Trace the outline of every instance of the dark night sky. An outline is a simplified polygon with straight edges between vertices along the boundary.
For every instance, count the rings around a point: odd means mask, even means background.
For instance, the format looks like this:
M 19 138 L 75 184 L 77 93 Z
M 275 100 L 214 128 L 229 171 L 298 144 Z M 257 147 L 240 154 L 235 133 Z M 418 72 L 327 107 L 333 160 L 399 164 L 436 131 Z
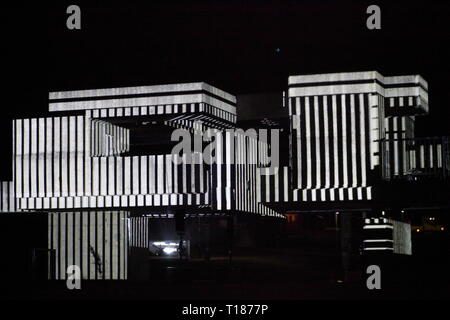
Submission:
M 234 94 L 285 90 L 288 75 L 293 74 L 350 71 L 379 70 L 383 75 L 422 74 L 429 83 L 430 115 L 419 120 L 416 133 L 423 136 L 450 135 L 450 114 L 448 81 L 450 68 L 449 57 L 450 3 L 423 1 L 418 3 L 397 1 L 386 4 L 376 1 L 382 12 L 382 30 L 371 31 L 366 28 L 366 8 L 372 2 L 319 1 L 287 1 L 280 4 L 274 2 L 232 1 L 189 2 L 157 1 L 136 2 L 130 1 L 96 4 L 73 1 L 67 4 L 60 0 L 54 5 L 37 4 L 30 6 L 3 8 L 1 12 L 3 54 L 2 67 L 4 101 L 0 143 L 5 154 L 10 154 L 10 119 L 42 115 L 47 109 L 47 91 L 199 81 L 205 81 Z M 66 6 L 71 3 L 80 5 L 82 12 L 82 31 L 66 30 Z

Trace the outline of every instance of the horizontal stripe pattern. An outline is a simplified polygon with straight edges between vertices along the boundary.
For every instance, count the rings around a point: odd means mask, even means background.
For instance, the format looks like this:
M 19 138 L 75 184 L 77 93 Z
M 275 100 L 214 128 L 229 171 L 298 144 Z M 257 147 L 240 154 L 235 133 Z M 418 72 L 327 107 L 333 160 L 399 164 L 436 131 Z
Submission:
M 236 114 L 236 97 L 221 90 L 205 83 L 188 83 L 184 84 L 162 85 L 105 89 L 83 90 L 74 91 L 54 92 L 49 92 L 49 111 L 65 111 L 84 110 L 107 109 L 161 105 L 192 103 L 207 103 L 215 106 L 225 111 Z
M 384 252 L 411 255 L 412 253 L 411 230 L 411 224 L 389 218 L 380 217 L 378 218 L 365 218 L 363 229 L 363 249 L 366 253 L 375 252 Z
M 201 103 L 190 103 L 170 104 L 160 105 L 144 106 L 120 108 L 105 108 L 86 111 L 93 118 L 110 118 L 121 117 L 140 116 L 163 115 L 192 114 L 205 113 L 232 123 L 236 123 L 236 116 L 235 112 L 227 111 L 207 103 L 199 102 Z
M 363 249 L 366 253 L 369 252 L 379 251 L 384 252 L 393 252 L 394 248 L 393 237 L 393 227 L 391 223 L 386 218 L 382 217 L 380 218 L 366 218 L 364 222 L 363 231 Z
M 368 93 L 377 95 L 388 98 L 407 97 L 411 96 L 416 97 L 417 101 L 416 106 L 423 112 L 428 113 L 428 83 L 419 75 L 397 76 L 386 77 L 375 71 L 369 71 L 367 72 L 358 72 L 336 73 L 306 75 L 290 76 L 288 81 L 289 83 L 289 96 L 307 96 L 322 95 L 345 94 L 353 94 Z

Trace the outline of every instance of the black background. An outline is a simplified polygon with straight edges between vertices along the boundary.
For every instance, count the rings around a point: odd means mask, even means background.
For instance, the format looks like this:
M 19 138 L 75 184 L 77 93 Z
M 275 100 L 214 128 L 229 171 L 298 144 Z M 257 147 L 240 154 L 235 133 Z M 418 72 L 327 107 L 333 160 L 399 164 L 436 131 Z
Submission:
M 1 179 L 10 179 L 11 153 L 11 119 L 46 115 L 48 91 L 200 81 L 205 81 L 233 94 L 280 91 L 286 88 L 288 75 L 314 73 L 375 70 L 387 75 L 421 74 L 429 83 L 430 114 L 417 120 L 416 130 L 417 136 L 433 136 L 450 135 L 449 87 L 449 57 L 450 5 L 448 1 L 437 2 L 421 1 L 417 3 L 401 1 L 382 2 L 316 1 L 259 2 L 249 1 L 220 1 L 186 2 L 165 1 L 69 2 L 60 1 L 52 3 L 18 4 L 1 8 L 2 78 L 2 108 L 0 145 L 3 154 L 0 173 Z M 382 30 L 367 30 L 366 25 L 366 7 L 374 3 L 381 7 Z M 78 4 L 81 8 L 81 30 L 67 30 L 66 25 L 66 9 L 69 4 Z

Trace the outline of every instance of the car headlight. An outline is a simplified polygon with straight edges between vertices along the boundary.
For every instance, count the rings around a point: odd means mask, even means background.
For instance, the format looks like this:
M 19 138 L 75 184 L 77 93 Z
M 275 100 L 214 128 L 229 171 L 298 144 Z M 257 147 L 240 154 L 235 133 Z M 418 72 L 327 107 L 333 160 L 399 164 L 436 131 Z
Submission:
M 173 247 L 164 247 L 163 250 L 164 253 L 169 255 L 177 251 L 177 249 Z

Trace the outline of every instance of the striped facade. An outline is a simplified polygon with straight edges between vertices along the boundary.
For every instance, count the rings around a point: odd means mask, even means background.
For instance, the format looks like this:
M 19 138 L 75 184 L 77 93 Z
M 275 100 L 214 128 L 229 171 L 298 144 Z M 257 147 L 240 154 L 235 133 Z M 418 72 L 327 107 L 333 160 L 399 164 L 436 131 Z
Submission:
M 14 120 L 14 180 L 12 184 L 17 210 L 32 210 L 185 206 L 209 206 L 214 210 L 234 210 L 272 215 L 277 215 L 265 206 L 264 202 L 311 201 L 348 201 L 373 199 L 373 179 L 405 175 L 417 169 L 438 169 L 442 167 L 442 155 L 446 146 L 441 143 L 423 144 L 416 142 L 409 143 L 407 139 L 414 139 L 414 117 L 428 112 L 427 82 L 419 76 L 385 77 L 376 72 L 345 73 L 295 76 L 289 77 L 288 104 L 291 130 L 290 165 L 282 167 L 274 174 L 268 175 L 264 165 L 234 164 L 244 156 L 238 152 L 249 150 L 259 162 L 264 147 L 245 135 L 230 135 L 224 130 L 236 128 L 236 97 L 203 83 L 59 92 L 50 93 L 50 111 L 84 112 L 84 115 L 72 115 L 48 118 Z M 130 155 L 130 131 L 126 126 L 127 121 L 142 121 L 150 124 L 158 116 L 164 116 L 164 124 L 169 127 L 180 128 L 202 133 L 209 129 L 219 130 L 216 147 L 219 151 L 217 164 L 175 164 L 172 154 L 144 155 Z
M 382 179 L 385 166 L 386 139 L 401 139 L 414 138 L 414 122 L 415 116 L 428 113 L 427 83 L 419 76 L 384 77 L 376 71 L 371 72 L 361 72 L 292 76 L 288 79 L 288 102 L 291 132 L 290 167 L 282 168 L 282 175 L 266 178 L 265 190 L 261 195 L 263 202 L 324 202 L 347 201 L 371 201 L 374 197 L 374 185 L 377 179 Z M 409 168 L 409 152 L 407 146 L 391 141 L 387 147 L 390 151 L 394 171 L 398 172 Z
M 100 149 L 97 144 L 105 140 L 92 129 L 92 120 L 86 116 L 69 116 L 52 118 L 15 120 L 15 184 L 18 209 L 53 209 L 98 208 L 203 204 L 209 201 L 206 189 L 207 180 L 200 174 L 206 172 L 200 165 L 173 165 L 172 155 L 126 156 L 108 156 L 94 155 L 99 152 L 105 152 L 107 148 Z M 37 145 L 41 146 L 39 152 L 35 149 Z M 92 146 L 96 146 L 93 152 Z
M 148 248 L 149 246 L 149 224 L 151 223 L 151 219 L 145 215 L 141 217 L 132 217 L 128 220 L 129 236 L 129 247 Z
M 383 169 L 383 177 L 388 180 L 406 177 L 420 176 L 427 177 L 436 177 L 440 176 L 444 177 L 448 175 L 449 165 L 448 161 L 449 151 L 449 143 L 447 139 L 441 137 L 421 138 L 413 138 L 397 137 L 382 142 L 382 152 L 387 160 Z M 390 133 L 395 136 L 404 135 L 403 133 Z
M 256 165 L 234 165 L 242 156 L 243 149 L 254 158 L 258 152 L 257 142 L 243 134 L 232 134 L 223 130 L 235 128 L 236 116 L 235 107 L 236 99 L 227 93 L 203 83 L 192 84 L 60 92 L 50 93 L 50 111 L 68 111 L 68 116 L 14 120 L 13 126 L 14 146 L 14 179 L 13 186 L 18 210 L 41 210 L 189 206 L 209 205 L 214 210 L 235 210 L 265 214 L 276 214 L 256 201 L 256 186 L 257 182 Z M 205 131 L 209 129 L 218 129 L 216 142 L 217 162 L 207 166 L 202 161 L 197 164 L 176 163 L 176 155 L 168 154 L 146 155 L 130 155 L 130 131 L 126 123 L 140 121 L 151 124 L 155 116 L 167 116 L 163 123 L 169 127 Z M 84 111 L 84 115 L 69 115 L 74 111 Z M 236 181 L 247 186 L 235 185 Z M 118 118 L 121 124 L 115 124 Z
M 293 133 L 296 138 L 293 149 L 293 154 L 298 155 L 293 164 L 294 180 L 293 199 L 300 201 L 326 201 L 371 199 L 371 189 L 367 180 L 367 172 L 370 168 L 371 162 L 370 153 L 366 149 L 371 143 L 369 116 L 371 106 L 369 94 L 335 94 L 337 95 L 309 96 L 291 98 L 291 106 L 293 122 Z
M 129 139 L 129 131 L 128 129 L 113 125 L 105 121 L 99 120 L 91 120 L 91 156 L 113 156 L 122 154 L 129 151 L 130 140 Z
M 188 216 L 198 214 L 222 215 L 226 213 L 256 214 L 264 216 L 283 217 L 282 212 L 273 210 L 270 204 L 307 203 L 373 200 L 377 180 L 402 176 L 418 170 L 429 173 L 446 167 L 441 158 L 449 149 L 448 140 L 417 140 L 414 136 L 414 118 L 428 112 L 427 83 L 419 76 L 385 77 L 376 72 L 347 73 L 295 76 L 289 77 L 286 100 L 289 111 L 289 163 L 280 165 L 273 172 L 269 169 L 274 142 L 261 142 L 259 132 L 240 131 L 237 124 L 236 97 L 204 83 L 198 83 L 58 92 L 49 93 L 49 109 L 56 116 L 13 120 L 13 180 L 1 183 L 0 211 L 48 211 L 48 249 L 55 254 L 55 279 L 65 279 L 65 268 L 71 264 L 80 264 L 83 279 L 127 279 L 128 247 L 148 248 L 151 217 L 169 217 L 172 211 L 182 208 Z M 148 130 L 145 138 L 153 142 L 152 128 L 162 128 L 170 132 L 182 128 L 194 136 L 212 132 L 211 141 L 201 141 L 201 149 L 213 142 L 215 163 L 206 163 L 201 152 L 195 149 L 184 155 L 172 154 L 170 150 L 136 154 L 135 129 Z M 171 145 L 168 138 L 149 147 Z M 188 156 L 201 161 L 186 164 Z
M 147 215 L 163 215 L 178 207 L 184 209 L 187 215 L 195 214 L 198 209 L 210 213 L 239 212 L 282 217 L 278 213 L 264 206 L 258 198 L 259 179 L 258 162 L 265 163 L 267 146 L 258 142 L 256 137 L 235 130 L 236 126 L 236 97 L 203 83 L 59 92 L 49 93 L 49 110 L 58 115 L 42 118 L 18 119 L 13 121 L 13 181 L 1 183 L 1 211 L 48 211 L 48 247 L 54 258 L 54 273 L 48 277 L 65 280 L 67 266 L 75 264 L 80 266 L 83 279 L 127 279 L 129 247 L 148 247 L 148 226 L 151 220 Z M 179 157 L 202 156 L 196 153 L 181 155 L 171 154 L 171 149 L 164 153 L 134 154 L 134 129 L 162 125 L 170 131 L 181 128 L 193 133 L 202 134 L 209 130 L 215 130 L 215 163 L 178 163 Z M 151 130 L 147 138 L 152 139 Z
M 386 252 L 390 253 L 410 255 L 412 254 L 411 232 L 411 225 L 408 223 L 388 218 L 381 217 L 379 218 L 367 218 L 363 227 L 364 232 L 363 249 L 366 253 L 373 252 Z
M 0 212 L 12 212 L 16 211 L 16 205 L 15 200 L 13 183 L 9 181 L 4 181 L 0 182 L 0 192 L 1 196 L 0 205 Z
M 54 254 L 55 263 L 54 280 L 66 279 L 66 270 L 68 265 L 76 265 L 80 267 L 82 279 L 91 280 L 122 280 L 128 278 L 128 212 L 122 211 L 103 211 L 96 211 L 53 212 L 48 214 L 48 247 Z

